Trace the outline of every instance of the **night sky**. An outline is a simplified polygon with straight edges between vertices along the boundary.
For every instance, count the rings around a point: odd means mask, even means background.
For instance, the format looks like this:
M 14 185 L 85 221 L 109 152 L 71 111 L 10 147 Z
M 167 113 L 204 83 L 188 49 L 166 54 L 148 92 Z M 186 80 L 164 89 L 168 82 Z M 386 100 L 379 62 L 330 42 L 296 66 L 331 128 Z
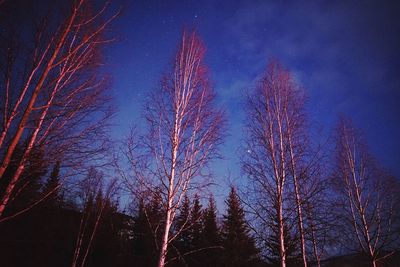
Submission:
M 240 179 L 239 148 L 242 139 L 244 114 L 242 106 L 244 92 L 253 87 L 256 79 L 265 69 L 270 57 L 276 58 L 291 71 L 300 85 L 304 87 L 308 96 L 307 108 L 314 126 L 323 131 L 317 137 L 323 141 L 329 138 L 340 114 L 350 117 L 356 125 L 364 131 L 371 150 L 384 166 L 400 177 L 400 126 L 399 122 L 400 106 L 400 5 L 387 1 L 226 1 L 125 1 L 115 4 L 123 6 L 123 13 L 113 26 L 113 33 L 118 39 L 107 52 L 108 71 L 113 77 L 113 90 L 119 111 L 114 121 L 113 136 L 122 139 L 133 123 L 142 125 L 143 121 L 140 116 L 146 93 L 157 86 L 162 74 L 170 67 L 183 26 L 197 29 L 207 48 L 206 60 L 218 97 L 218 103 L 226 110 L 229 123 L 229 136 L 221 150 L 225 159 L 214 163 L 215 172 L 223 185 L 229 174 L 233 181 Z

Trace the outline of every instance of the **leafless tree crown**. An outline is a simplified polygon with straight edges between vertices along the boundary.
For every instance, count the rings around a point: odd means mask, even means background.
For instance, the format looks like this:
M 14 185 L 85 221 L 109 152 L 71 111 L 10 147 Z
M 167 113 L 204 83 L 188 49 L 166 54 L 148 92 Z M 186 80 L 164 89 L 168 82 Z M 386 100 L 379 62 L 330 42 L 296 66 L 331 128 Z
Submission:
M 106 38 L 105 30 L 116 15 L 107 18 L 106 13 L 107 5 L 97 9 L 91 0 L 70 1 L 70 5 L 61 5 L 60 9 L 54 8 L 52 13 L 40 8 L 37 14 L 31 14 L 24 18 L 28 23 L 11 27 L 1 33 L 1 50 L 5 52 L 0 58 L 1 83 L 0 100 L 0 176 L 3 183 L 7 183 L 7 188 L 2 194 L 0 209 L 1 216 L 33 150 L 37 148 L 44 150 L 48 160 L 63 159 L 63 165 L 79 171 L 88 160 L 100 160 L 99 154 L 107 147 L 106 134 L 107 119 L 112 115 L 106 90 L 107 80 L 98 71 L 102 63 L 100 49 L 111 40 Z M 20 7 L 23 1 L 8 1 L 2 8 L 2 19 L 7 23 L 14 20 L 12 10 L 25 10 Z M 4 173 L 13 161 L 18 167 L 10 181 L 4 181 Z M 15 152 L 18 146 L 22 151 L 22 156 L 15 160 Z

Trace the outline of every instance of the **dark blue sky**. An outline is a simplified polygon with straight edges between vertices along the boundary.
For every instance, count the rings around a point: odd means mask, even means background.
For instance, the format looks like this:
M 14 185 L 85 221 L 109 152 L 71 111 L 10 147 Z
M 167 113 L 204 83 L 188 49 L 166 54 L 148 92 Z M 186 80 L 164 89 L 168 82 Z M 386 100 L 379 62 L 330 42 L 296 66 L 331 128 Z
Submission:
M 121 138 L 133 123 L 140 123 L 140 111 L 146 93 L 156 86 L 162 74 L 170 66 L 183 26 L 195 27 L 207 46 L 206 60 L 218 95 L 218 103 L 227 111 L 230 135 L 222 149 L 225 159 L 214 164 L 217 173 L 223 183 L 230 172 L 232 180 L 240 177 L 237 152 L 241 141 L 244 113 L 242 109 L 242 97 L 244 92 L 253 86 L 257 76 L 263 72 L 270 57 L 278 58 L 286 68 L 290 69 L 299 83 L 305 88 L 309 98 L 307 106 L 314 124 L 323 128 L 321 140 L 327 139 L 340 113 L 353 119 L 356 126 L 364 129 L 371 150 L 384 166 L 400 177 L 400 72 L 400 6 L 388 1 L 225 1 L 122 1 L 124 12 L 114 25 L 114 34 L 120 38 L 107 53 L 107 62 L 110 67 L 109 72 L 114 78 L 113 88 L 119 109 L 113 134 L 117 138 Z

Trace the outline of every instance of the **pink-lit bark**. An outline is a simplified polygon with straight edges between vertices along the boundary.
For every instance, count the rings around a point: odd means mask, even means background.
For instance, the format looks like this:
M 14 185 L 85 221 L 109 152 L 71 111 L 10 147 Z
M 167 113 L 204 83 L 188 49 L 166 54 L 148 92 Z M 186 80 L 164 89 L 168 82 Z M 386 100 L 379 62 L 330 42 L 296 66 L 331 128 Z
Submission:
M 99 173 L 93 169 L 91 169 L 86 179 L 82 181 L 81 185 L 82 187 L 81 191 L 82 197 L 82 211 L 77 238 L 75 243 L 75 247 L 71 267 L 85 266 L 86 260 L 91 250 L 96 234 L 105 214 L 106 210 L 111 208 L 110 205 L 116 189 L 116 181 L 114 180 L 110 181 L 106 186 L 104 183 L 104 179 L 101 173 Z
M 176 235 L 171 235 L 171 227 L 185 195 L 193 188 L 204 186 L 204 168 L 211 160 L 217 156 L 217 147 L 220 142 L 224 128 L 223 113 L 214 107 L 214 92 L 208 80 L 206 69 L 204 65 L 204 56 L 205 48 L 195 32 L 191 33 L 184 31 L 174 63 L 172 72 L 166 75 L 162 81 L 160 90 L 154 92 L 147 103 L 145 114 L 150 130 L 144 141 L 144 146 L 150 153 L 150 166 L 152 177 L 139 175 L 136 177 L 141 185 L 150 190 L 155 188 L 154 183 L 161 189 L 165 211 L 165 216 L 163 220 L 162 238 L 158 263 L 160 267 L 165 265 L 169 245 Z
M 284 122 L 284 110 L 287 103 L 282 96 L 284 87 L 278 86 L 283 84 L 285 74 L 278 69 L 276 65 L 271 64 L 264 76 L 259 82 L 254 93 L 248 98 L 247 109 L 249 120 L 247 124 L 248 134 L 247 150 L 248 154 L 243 162 L 243 167 L 245 171 L 255 183 L 255 188 L 259 186 L 265 189 L 264 201 L 272 201 L 271 209 L 274 210 L 273 215 L 276 219 L 278 230 L 280 265 L 286 267 L 286 259 L 284 233 L 283 197 L 287 175 L 287 167 L 285 143 Z
M 95 12 L 89 11 L 91 3 L 89 0 L 71 1 L 69 13 L 62 19 L 52 22 L 44 18 L 42 23 L 35 29 L 32 51 L 29 55 L 22 54 L 20 59 L 15 60 L 13 42 L 9 44 L 6 67 L 4 92 L 1 96 L 5 100 L 1 102 L 2 117 L 0 139 L 0 151 L 4 152 L 0 159 L 0 179 L 3 179 L 5 172 L 9 166 L 17 145 L 23 146 L 23 153 L 17 168 L 1 197 L 0 208 L 1 217 L 24 170 L 27 162 L 34 147 L 46 147 L 59 157 L 67 157 L 68 153 L 81 147 L 82 156 L 91 149 L 95 152 L 102 149 L 100 142 L 94 141 L 101 146 L 95 148 L 81 145 L 97 134 L 99 141 L 103 136 L 103 129 L 107 118 L 110 114 L 107 110 L 104 83 L 93 71 L 100 62 L 98 57 L 100 49 L 108 40 L 104 38 L 104 30 L 114 17 L 104 20 L 105 7 Z M 21 84 L 13 80 L 19 77 L 13 71 L 22 68 L 20 60 L 31 63 L 26 65 L 24 71 L 27 73 Z M 88 118 L 98 111 L 98 118 L 90 122 Z M 77 161 L 71 160 L 70 166 L 78 167 Z M 78 153 L 76 159 L 81 157 Z
M 304 204 L 309 197 L 306 193 L 307 184 L 304 180 L 306 176 L 302 175 L 309 167 L 307 151 L 311 150 L 307 141 L 307 132 L 306 117 L 304 113 L 304 97 L 301 89 L 294 83 L 289 72 L 285 70 L 275 62 L 270 64 L 264 75 L 258 82 L 255 90 L 248 98 L 246 109 L 248 116 L 246 127 L 247 132 L 246 147 L 246 154 L 243 158 L 242 165 L 245 172 L 249 177 L 251 185 L 249 194 L 253 195 L 253 202 L 249 202 L 250 210 L 261 223 L 268 227 L 278 227 L 279 239 L 280 266 L 286 266 L 287 262 L 286 256 L 285 231 L 285 221 L 292 218 L 287 210 L 293 207 L 296 215 L 297 225 L 300 244 L 299 248 L 301 253 L 303 266 L 307 266 L 306 235 Z M 265 233 L 259 233 L 260 238 L 265 240 Z M 288 203 L 291 198 L 293 202 Z
M 338 128 L 337 151 L 337 161 L 336 170 L 334 176 L 336 186 L 342 197 L 337 204 L 343 208 L 340 219 L 344 222 L 348 222 L 348 228 L 343 229 L 353 229 L 349 233 L 358 244 L 358 248 L 369 257 L 372 266 L 378 266 L 378 261 L 393 253 L 393 245 L 398 237 L 398 233 L 394 232 L 396 221 L 394 210 L 396 196 L 399 192 L 398 182 L 394 179 L 392 179 L 380 169 L 367 150 L 366 146 L 359 131 L 353 127 L 351 123 L 342 119 L 339 124 Z

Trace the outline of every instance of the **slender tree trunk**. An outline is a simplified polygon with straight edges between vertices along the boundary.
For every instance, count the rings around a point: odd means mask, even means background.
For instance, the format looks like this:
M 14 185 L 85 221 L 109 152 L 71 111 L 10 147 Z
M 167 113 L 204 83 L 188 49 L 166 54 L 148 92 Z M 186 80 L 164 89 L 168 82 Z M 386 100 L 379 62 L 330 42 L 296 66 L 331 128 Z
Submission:
M 0 166 L 0 179 L 2 178 L 4 173 L 10 162 L 14 151 L 17 145 L 18 144 L 26 126 L 29 117 L 32 111 L 37 98 L 48 75 L 53 66 L 53 64 L 57 57 L 65 41 L 67 36 L 70 31 L 74 21 L 77 13 L 78 7 L 75 7 L 72 13 L 67 22 L 64 30 L 59 38 L 53 53 L 46 66 L 46 67 L 33 91 L 32 95 L 24 112 L 21 120 L 18 126 L 15 134 L 11 140 L 10 144 L 7 148 L 4 158 Z M 81 5 L 81 1 L 77 5 Z
M 281 109 L 281 100 L 278 100 L 280 92 L 275 92 L 274 96 L 275 98 L 275 102 L 280 104 L 275 106 L 276 110 L 275 109 L 276 114 L 279 134 L 280 154 L 280 172 L 281 176 L 277 176 L 279 183 L 279 187 L 278 191 L 279 199 L 278 203 L 279 207 L 279 212 L 278 217 L 279 215 L 280 243 L 281 263 L 281 267 L 286 267 L 286 255 L 285 238 L 284 240 L 285 232 L 283 214 L 283 191 L 286 178 L 286 170 L 285 147 L 284 142 L 283 125 L 283 121 L 281 112 L 280 107 Z
M 87 257 L 89 254 L 95 236 L 101 219 L 102 219 L 102 216 L 106 203 L 107 200 L 101 200 L 103 201 L 99 215 L 97 215 L 96 221 L 90 237 L 89 242 L 85 251 L 85 252 L 84 256 L 82 260 L 81 267 L 84 267 Z
M 173 183 L 175 172 L 174 168 L 173 167 L 171 174 L 171 182 L 169 186 L 168 199 L 167 206 L 165 223 L 164 230 L 160 252 L 159 258 L 158 267 L 162 267 L 165 265 L 165 261 L 167 254 L 169 239 L 169 234 L 171 225 L 173 220 L 172 215 L 172 202 L 173 198 L 172 195 L 173 187 Z
M 3 212 L 9 201 L 14 188 L 25 168 L 26 161 L 30 154 L 36 141 L 38 135 L 44 121 L 48 113 L 49 109 L 52 104 L 59 85 L 59 80 L 57 84 L 53 90 L 51 95 L 49 99 L 46 104 L 46 106 L 43 111 L 32 135 L 30 138 L 28 145 L 23 154 L 21 161 L 18 166 L 18 167 L 6 189 L 5 193 L 1 200 L 0 205 L 0 217 L 2 217 Z
M 368 177 L 368 167 L 365 154 L 357 157 L 358 145 L 355 134 L 351 130 L 355 131 L 351 127 L 348 129 L 346 124 L 342 121 L 341 139 L 344 158 L 345 162 L 345 166 L 349 171 L 348 175 L 343 176 L 347 193 L 348 201 L 351 213 L 352 224 L 359 243 L 364 253 L 368 254 L 371 262 L 371 266 L 376 267 L 376 258 L 377 252 L 375 246 L 379 238 L 380 224 L 378 219 L 376 222 L 376 217 L 367 219 L 367 215 L 366 214 L 368 205 L 372 205 L 369 201 L 369 196 L 365 197 L 366 191 L 366 181 Z M 374 223 L 377 223 L 377 230 L 374 232 L 372 228 Z
M 311 239 L 313 247 L 313 253 L 315 258 L 316 264 L 317 262 L 317 267 L 320 267 L 320 256 L 318 252 L 318 247 L 316 238 L 316 234 L 315 225 L 313 219 L 313 213 L 311 209 L 311 206 L 309 202 L 306 202 L 306 213 L 310 221 L 311 235 Z
M 304 231 L 302 213 L 302 209 L 300 200 L 299 191 L 297 180 L 298 179 L 294 178 L 295 188 L 296 202 L 298 217 L 298 225 L 300 234 L 301 250 L 303 262 L 303 266 L 306 267 L 307 267 L 306 251 L 305 242 L 305 235 Z
M 311 231 L 312 238 L 313 250 L 314 256 L 318 267 L 322 266 L 320 264 L 320 257 L 318 253 L 317 243 L 316 241 L 314 225 L 312 225 L 311 228 L 312 228 Z
M 307 267 L 306 251 L 305 242 L 305 236 L 303 222 L 302 205 L 301 200 L 300 191 L 297 174 L 294 154 L 292 141 L 291 136 L 291 132 L 289 132 L 289 136 L 288 138 L 289 144 L 290 158 L 292 171 L 293 181 L 295 192 L 296 206 L 298 218 L 298 226 L 300 234 L 301 250 L 303 262 L 303 267 Z M 289 121 L 286 113 L 286 116 L 287 122 Z
M 164 267 L 167 254 L 169 239 L 169 233 L 170 229 L 173 219 L 173 206 L 172 208 L 175 191 L 174 193 L 174 183 L 176 172 L 176 165 L 177 155 L 179 144 L 179 132 L 180 126 L 179 113 L 180 111 L 178 106 L 176 109 L 174 127 L 173 140 L 173 144 L 171 154 L 171 170 L 169 180 L 168 194 L 165 223 L 163 237 L 160 252 L 158 267 Z
M 348 154 L 347 152 L 349 164 L 351 167 L 352 176 L 355 189 L 356 196 L 355 200 L 357 204 L 356 208 L 361 218 L 363 234 L 367 246 L 368 252 L 372 262 L 372 266 L 375 267 L 376 265 L 374 258 L 375 258 L 375 252 L 372 246 L 372 240 L 370 234 L 370 226 L 367 221 L 365 214 L 365 212 L 366 206 L 364 206 L 362 196 L 362 190 L 360 184 L 357 180 L 356 174 L 355 157 L 353 157 L 349 149 Z M 365 202 L 365 205 L 367 205 L 367 202 Z M 356 222 L 355 220 L 355 224 L 356 226 Z
M 278 199 L 278 212 L 279 232 L 279 240 L 280 244 L 279 249 L 281 261 L 281 267 L 286 267 L 286 255 L 284 239 L 284 225 L 283 216 L 282 197 L 282 192 L 281 192 Z
M 12 122 L 16 116 L 17 115 L 19 106 L 23 100 L 34 76 L 38 68 L 42 61 L 43 60 L 40 60 L 36 67 L 33 69 L 27 81 L 26 82 L 24 87 L 21 93 L 18 98 L 17 102 L 15 104 L 9 117 L 7 117 L 7 113 L 8 97 L 9 99 L 8 92 L 9 88 L 7 86 L 7 94 L 5 104 L 4 103 L 6 110 L 3 112 L 5 113 L 4 118 L 4 127 L 1 134 L 0 135 L 0 149 L 2 146 L 4 141 Z M 46 51 L 42 53 L 44 56 L 47 52 L 47 48 Z
M 76 267 L 78 262 L 78 258 L 80 254 L 80 252 L 82 248 L 82 244 L 84 236 L 90 215 L 90 210 L 87 211 L 87 214 L 84 209 L 82 212 L 80 223 L 77 240 L 75 246 L 74 254 L 71 266 L 74 267 Z M 86 214 L 86 218 L 85 220 L 85 216 Z
M 366 220 L 364 212 L 362 212 L 362 219 L 364 231 L 365 238 L 368 248 L 368 252 L 369 252 L 373 267 L 376 267 L 375 254 L 375 252 L 372 246 L 372 240 L 370 236 L 370 233 L 368 224 Z M 364 207 L 361 208 L 364 209 Z
M 0 218 L 4 212 L 6 206 L 9 201 L 13 190 L 18 180 L 17 181 L 17 176 L 14 175 L 7 187 L 3 197 L 1 200 L 0 207 Z
M 165 265 L 165 261 L 167 253 L 168 245 L 169 234 L 171 223 L 171 210 L 170 207 L 167 211 L 166 216 L 166 220 L 167 220 L 165 224 L 163 237 L 161 246 L 160 251 L 158 266 L 158 267 L 162 267 Z

